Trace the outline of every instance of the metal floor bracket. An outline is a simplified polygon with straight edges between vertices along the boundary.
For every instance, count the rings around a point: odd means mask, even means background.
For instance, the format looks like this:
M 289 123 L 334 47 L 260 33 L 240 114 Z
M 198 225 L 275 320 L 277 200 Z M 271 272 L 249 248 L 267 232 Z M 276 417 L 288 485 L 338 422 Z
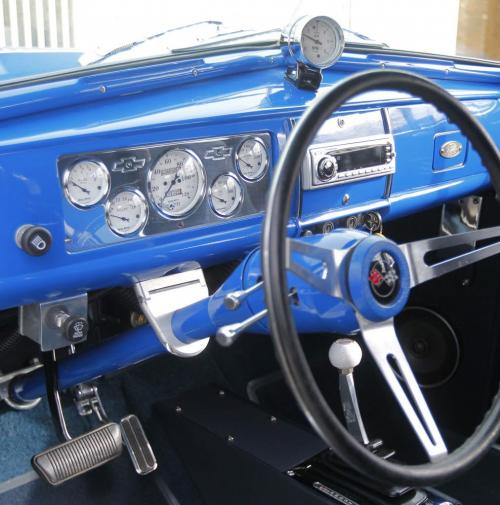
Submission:
M 157 336 L 169 352 L 177 356 L 186 357 L 194 356 L 202 352 L 208 344 L 209 338 L 200 340 L 187 344 L 177 339 L 172 331 L 171 318 L 175 311 L 207 298 L 209 294 L 202 269 L 198 268 L 168 275 L 150 280 L 138 282 L 133 286 L 142 310 L 153 328 Z

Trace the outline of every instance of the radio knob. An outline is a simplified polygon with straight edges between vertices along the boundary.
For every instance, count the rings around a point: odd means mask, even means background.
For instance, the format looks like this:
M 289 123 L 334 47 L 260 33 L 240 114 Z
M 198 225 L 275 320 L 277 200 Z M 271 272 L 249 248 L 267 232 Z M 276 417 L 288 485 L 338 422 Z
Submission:
M 336 158 L 332 156 L 326 156 L 319 161 L 317 168 L 317 172 L 318 178 L 322 181 L 328 181 L 332 179 L 336 176 L 338 167 Z

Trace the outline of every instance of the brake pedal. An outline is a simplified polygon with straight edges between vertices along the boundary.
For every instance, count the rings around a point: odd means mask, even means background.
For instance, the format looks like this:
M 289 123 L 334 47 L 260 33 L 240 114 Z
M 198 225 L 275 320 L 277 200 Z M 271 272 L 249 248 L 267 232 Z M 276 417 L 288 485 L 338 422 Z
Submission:
M 35 455 L 32 459 L 32 466 L 42 479 L 54 486 L 59 485 L 66 481 L 103 465 L 121 455 L 123 446 L 121 430 L 117 423 L 109 423 L 96 429 Z
M 125 417 L 120 421 L 122 438 L 129 452 L 134 468 L 139 475 L 146 475 L 157 469 L 157 461 L 151 446 L 140 421 L 135 415 L 130 415 Z

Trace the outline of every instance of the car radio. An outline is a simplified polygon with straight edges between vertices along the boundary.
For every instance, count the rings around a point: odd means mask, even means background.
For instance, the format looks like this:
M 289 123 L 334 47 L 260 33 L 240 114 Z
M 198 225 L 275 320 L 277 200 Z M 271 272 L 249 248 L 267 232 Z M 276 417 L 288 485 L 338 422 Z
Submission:
M 355 180 L 364 179 L 391 174 L 395 172 L 395 154 L 394 139 L 390 134 L 349 143 L 341 142 L 334 142 L 312 145 L 309 149 L 302 168 L 302 183 L 303 189 L 315 189 L 348 182 Z

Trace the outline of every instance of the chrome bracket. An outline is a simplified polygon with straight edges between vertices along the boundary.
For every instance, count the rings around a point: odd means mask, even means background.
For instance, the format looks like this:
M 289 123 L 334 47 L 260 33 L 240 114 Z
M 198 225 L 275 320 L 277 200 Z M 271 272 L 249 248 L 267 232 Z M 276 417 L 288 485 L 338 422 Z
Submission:
M 201 267 L 196 269 L 184 271 L 149 280 L 138 282 L 133 286 L 142 310 L 155 332 L 157 336 L 168 352 L 181 357 L 191 357 L 199 354 L 208 346 L 209 338 L 204 339 L 189 343 L 182 342 L 174 334 L 171 320 L 174 312 L 206 298 L 209 294 L 205 279 Z
M 440 235 L 452 235 L 477 230 L 479 226 L 479 221 L 482 204 L 482 197 L 474 195 L 443 204 L 442 209 L 440 228 Z
M 108 422 L 108 418 L 100 397 L 97 386 L 95 384 L 81 383 L 74 388 L 73 392 L 75 405 L 80 416 L 87 416 L 95 414 L 101 424 Z

